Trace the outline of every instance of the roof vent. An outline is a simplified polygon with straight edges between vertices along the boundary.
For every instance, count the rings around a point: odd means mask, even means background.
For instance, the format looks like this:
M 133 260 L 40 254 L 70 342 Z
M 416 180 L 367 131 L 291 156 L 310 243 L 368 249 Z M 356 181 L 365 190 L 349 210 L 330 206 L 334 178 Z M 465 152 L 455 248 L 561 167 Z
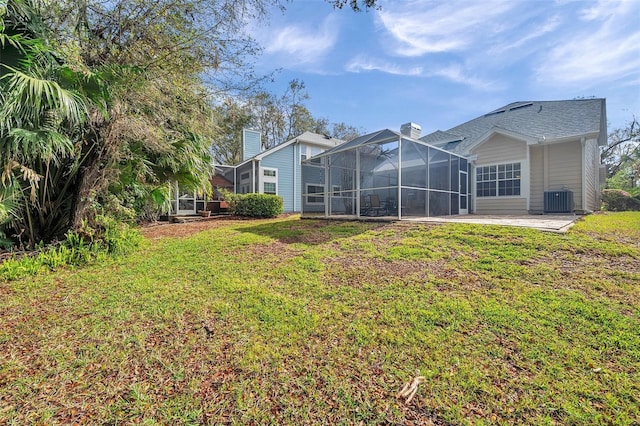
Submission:
M 421 135 L 421 126 L 412 122 L 411 122 L 401 125 L 400 132 L 405 136 L 409 137 L 413 139 L 419 139 Z
M 507 110 L 502 109 L 500 110 L 498 110 L 490 112 L 484 115 L 486 117 L 503 113 Z
M 526 103 L 524 104 L 515 106 L 509 109 L 509 111 L 512 111 L 527 107 L 531 106 L 534 104 L 532 103 Z

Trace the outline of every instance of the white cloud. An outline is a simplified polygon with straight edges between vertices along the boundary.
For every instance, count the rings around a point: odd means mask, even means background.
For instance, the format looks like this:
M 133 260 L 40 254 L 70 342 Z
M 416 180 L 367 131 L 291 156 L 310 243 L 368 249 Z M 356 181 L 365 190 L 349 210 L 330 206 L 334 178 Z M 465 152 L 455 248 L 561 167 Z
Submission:
M 445 66 L 426 70 L 421 66 L 405 66 L 395 63 L 378 59 L 370 58 L 361 55 L 356 57 L 347 64 L 345 68 L 346 71 L 355 73 L 372 71 L 376 71 L 393 75 L 419 77 L 432 77 L 441 78 L 457 84 L 468 86 L 475 90 L 482 91 L 496 90 L 497 86 L 494 82 L 486 81 L 475 75 L 470 75 L 462 65 L 458 64 L 452 64 Z
M 596 5 L 582 10 L 579 15 L 589 21 L 589 25 L 583 26 L 558 42 L 556 46 L 551 49 L 537 69 L 537 76 L 540 81 L 554 85 L 571 84 L 590 85 L 603 81 L 613 81 L 625 77 L 632 77 L 640 72 L 640 31 L 637 25 L 637 17 L 640 13 L 639 3 L 631 2 L 601 2 Z
M 553 32 L 558 29 L 562 22 L 560 15 L 553 15 L 544 22 L 543 24 L 534 26 L 532 30 L 522 37 L 513 42 L 509 43 L 500 44 L 491 49 L 492 53 L 501 53 L 505 51 L 531 44 L 532 41 Z
M 389 74 L 407 76 L 420 76 L 424 73 L 422 67 L 403 67 L 394 63 L 363 57 L 365 56 L 358 56 L 349 62 L 345 67 L 346 71 L 356 73 L 364 71 L 378 71 Z
M 404 56 L 421 56 L 428 53 L 462 51 L 478 43 L 478 37 L 487 37 L 507 31 L 513 25 L 507 18 L 508 13 L 516 7 L 518 2 L 511 1 L 473 2 L 466 0 L 453 0 L 445 2 L 414 1 L 385 5 L 378 14 L 379 22 L 391 35 L 396 43 L 394 49 L 397 54 Z
M 601 0 L 587 8 L 581 10 L 579 15 L 581 20 L 588 21 L 599 20 L 607 18 L 611 15 L 611 10 L 616 7 L 620 5 L 620 0 Z
M 269 54 L 275 55 L 279 54 L 288 55 L 291 62 L 300 63 L 311 63 L 320 61 L 335 45 L 338 37 L 339 29 L 335 18 L 328 16 L 324 20 L 319 28 L 314 29 L 309 26 L 293 25 L 289 25 L 278 29 L 270 34 L 260 37 L 265 45 L 265 52 Z
M 442 77 L 452 82 L 465 85 L 479 91 L 491 91 L 499 88 L 495 82 L 487 81 L 477 76 L 469 74 L 461 65 L 456 64 L 452 64 L 432 71 L 427 75 L 431 76 Z

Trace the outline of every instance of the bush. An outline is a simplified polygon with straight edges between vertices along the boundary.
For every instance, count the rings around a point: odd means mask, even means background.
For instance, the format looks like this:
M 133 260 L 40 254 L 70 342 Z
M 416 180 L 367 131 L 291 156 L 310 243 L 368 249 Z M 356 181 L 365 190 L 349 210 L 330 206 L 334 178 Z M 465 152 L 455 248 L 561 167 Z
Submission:
M 225 199 L 229 204 L 231 213 L 240 216 L 263 218 L 267 218 L 274 217 L 284 212 L 283 200 L 282 197 L 276 195 L 249 193 L 251 194 L 226 194 Z
M 110 255 L 124 255 L 138 246 L 142 239 L 138 231 L 127 224 L 106 216 L 97 216 L 95 228 L 85 224 L 79 232 L 69 231 L 65 234 L 65 239 L 56 245 L 45 246 L 41 244 L 37 246 L 35 251 L 21 257 L 11 257 L 0 263 L 0 279 L 13 280 L 22 277 L 36 274 L 43 270 L 54 270 L 63 266 L 87 264 Z
M 640 198 L 631 196 L 628 192 L 618 189 L 604 189 L 602 192 L 602 206 L 603 210 L 614 211 L 640 211 Z

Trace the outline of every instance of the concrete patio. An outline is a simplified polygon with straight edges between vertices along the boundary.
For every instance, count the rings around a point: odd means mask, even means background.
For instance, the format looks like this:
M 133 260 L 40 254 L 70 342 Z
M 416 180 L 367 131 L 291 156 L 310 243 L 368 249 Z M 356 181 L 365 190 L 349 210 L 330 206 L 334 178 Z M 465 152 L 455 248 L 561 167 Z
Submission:
M 442 217 L 429 217 L 403 218 L 403 221 L 428 222 L 437 223 L 467 223 L 493 225 L 524 227 L 538 229 L 543 231 L 560 232 L 566 232 L 582 216 L 573 215 L 569 214 L 565 215 L 479 215 L 471 214 L 467 215 Z

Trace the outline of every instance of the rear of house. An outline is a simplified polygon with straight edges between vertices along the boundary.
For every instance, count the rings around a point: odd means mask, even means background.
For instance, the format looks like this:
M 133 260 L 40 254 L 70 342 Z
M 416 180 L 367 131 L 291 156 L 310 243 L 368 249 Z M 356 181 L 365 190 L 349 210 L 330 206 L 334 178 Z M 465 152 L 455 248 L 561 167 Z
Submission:
M 533 214 L 571 212 L 583 213 L 598 209 L 601 186 L 604 182 L 604 169 L 600 162 L 599 147 L 606 145 L 607 140 L 605 99 L 582 99 L 580 100 L 520 102 L 510 104 L 443 132 L 438 131 L 424 137 L 423 140 L 468 158 L 473 165 L 472 182 L 473 193 L 472 210 L 479 214 Z

